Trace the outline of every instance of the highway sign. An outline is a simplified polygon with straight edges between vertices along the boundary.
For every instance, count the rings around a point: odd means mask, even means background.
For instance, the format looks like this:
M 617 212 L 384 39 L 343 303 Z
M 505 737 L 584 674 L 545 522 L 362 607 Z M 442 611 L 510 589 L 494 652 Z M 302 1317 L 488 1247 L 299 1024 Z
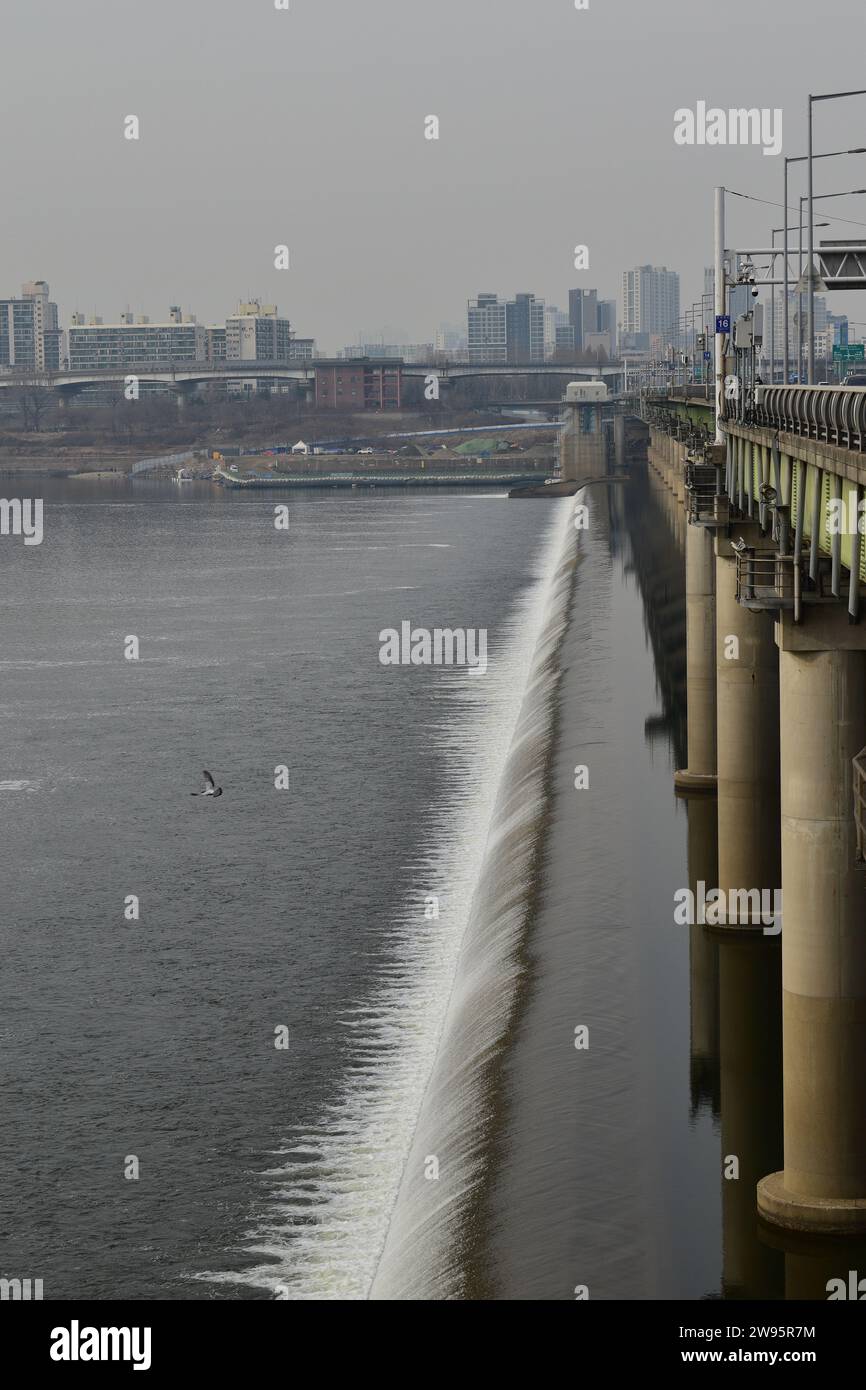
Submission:
M 717 334 L 730 333 L 731 321 L 730 315 L 725 315 L 716 315 L 715 322 L 715 330 Z
M 864 344 L 852 344 L 848 345 L 834 345 L 832 353 L 834 361 L 856 361 L 860 362 L 864 361 Z

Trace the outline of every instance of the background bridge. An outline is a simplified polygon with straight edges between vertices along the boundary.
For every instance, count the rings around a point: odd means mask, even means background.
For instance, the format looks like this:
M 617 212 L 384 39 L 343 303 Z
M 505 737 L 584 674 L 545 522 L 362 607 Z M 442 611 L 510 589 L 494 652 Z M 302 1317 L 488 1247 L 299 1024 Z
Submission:
M 579 366 L 557 363 L 462 364 L 406 363 L 392 359 L 349 359 L 336 361 L 312 359 L 308 361 L 288 362 L 248 361 L 178 363 L 170 367 L 136 366 L 132 364 L 117 367 L 27 375 L 27 383 L 70 395 L 92 386 L 115 385 L 121 389 L 130 375 L 142 383 L 161 386 L 179 393 L 190 391 L 203 384 L 261 378 L 273 381 L 292 381 L 313 385 L 318 369 L 359 365 L 399 369 L 404 378 L 438 377 L 440 387 L 459 380 L 496 377 L 558 377 L 566 379 L 601 380 L 616 384 L 623 380 L 623 366 Z M 0 376 L 0 389 L 21 386 L 22 377 L 12 373 Z

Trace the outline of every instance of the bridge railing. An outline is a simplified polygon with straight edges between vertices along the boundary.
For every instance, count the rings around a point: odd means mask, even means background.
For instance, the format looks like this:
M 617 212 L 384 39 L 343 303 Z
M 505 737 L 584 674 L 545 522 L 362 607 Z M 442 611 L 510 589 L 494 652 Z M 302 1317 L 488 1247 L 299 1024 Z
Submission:
M 699 460 L 687 459 L 684 472 L 684 483 L 689 521 L 695 524 L 713 525 L 717 523 L 716 500 L 720 490 L 719 470 L 713 465 Z
M 798 561 L 791 555 L 784 555 L 775 550 L 761 550 L 751 546 L 735 547 L 736 571 L 736 600 L 747 608 L 772 610 L 792 609 L 795 623 L 800 620 L 802 584 L 802 561 Z
M 866 747 L 853 759 L 853 776 L 854 816 L 856 833 L 857 853 L 857 860 L 862 866 L 866 861 Z
M 866 452 L 866 389 L 853 387 L 788 386 L 780 385 L 756 387 L 754 417 L 756 424 L 859 452 Z

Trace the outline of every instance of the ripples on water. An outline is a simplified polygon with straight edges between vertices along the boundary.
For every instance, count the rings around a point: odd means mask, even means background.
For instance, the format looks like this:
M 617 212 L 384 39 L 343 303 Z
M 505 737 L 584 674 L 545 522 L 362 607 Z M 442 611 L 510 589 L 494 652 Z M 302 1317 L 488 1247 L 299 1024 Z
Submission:
M 446 1238 L 477 1158 L 454 1131 L 458 1112 L 446 1109 L 431 1130 L 430 1101 L 452 1062 L 430 1074 L 439 1039 L 460 1036 L 468 999 L 479 1014 L 472 1069 L 502 1016 L 510 980 L 509 950 L 525 886 L 519 855 L 510 869 L 513 913 L 502 920 L 501 1000 L 491 997 L 470 956 L 452 994 L 459 946 L 471 918 L 479 944 L 491 927 L 472 903 L 499 784 L 528 683 L 543 696 L 553 673 L 530 671 L 567 507 L 512 507 L 488 496 L 293 497 L 290 539 L 274 532 L 272 507 L 259 499 L 178 501 L 145 484 L 132 505 L 104 505 L 97 491 L 47 484 L 44 545 L 4 552 L 3 650 L 4 833 L 12 869 L 2 931 L 6 1147 L 0 1158 L 5 1264 L 41 1275 L 48 1297 L 364 1297 L 401 1267 L 412 1217 L 434 1191 L 447 1209 L 424 1276 L 453 1288 Z M 482 680 L 446 670 L 381 668 L 377 633 L 407 618 L 420 625 L 489 628 L 490 671 Z M 423 1149 L 438 1144 L 442 1177 L 414 1194 L 416 1140 Z M 190 801 L 202 767 L 211 767 L 227 792 L 218 803 Z M 515 842 L 506 801 L 487 863 Z M 141 921 L 126 922 L 122 906 L 127 893 L 141 897 Z M 273 791 L 273 769 L 291 766 L 291 794 Z M 136 633 L 142 661 L 123 661 L 123 639 Z M 440 895 L 439 921 L 424 920 L 424 896 Z M 274 1027 L 289 1026 L 289 1053 L 274 1050 Z M 128 1154 L 140 1160 L 139 1182 L 122 1179 Z M 531 720 L 519 729 L 528 750 L 538 733 Z M 357 533 L 375 550 L 340 549 Z M 531 790 L 534 755 L 525 767 L 513 766 Z M 382 1255 L 391 1209 L 395 1234 Z
M 357 1040 L 353 1065 L 325 1126 L 298 1133 L 284 1152 L 285 1166 L 274 1173 L 277 1218 L 264 1223 L 254 1249 L 278 1263 L 247 1271 L 247 1281 L 266 1284 L 286 1298 L 458 1297 L 462 1284 L 458 1223 L 479 1175 L 486 1124 L 484 1087 L 488 1063 L 509 1015 L 516 972 L 513 956 L 528 901 L 534 826 L 542 808 L 542 775 L 556 669 L 551 657 L 563 630 L 571 567 L 558 558 L 571 550 L 570 504 L 556 504 L 551 537 L 542 552 L 534 583 L 504 627 L 491 680 L 456 676 L 449 694 L 463 707 L 460 719 L 444 719 L 436 734 L 437 755 L 456 791 L 436 812 L 423 874 L 429 891 L 443 895 L 439 921 L 425 922 L 418 908 L 394 921 L 384 979 L 372 1001 L 345 1022 Z

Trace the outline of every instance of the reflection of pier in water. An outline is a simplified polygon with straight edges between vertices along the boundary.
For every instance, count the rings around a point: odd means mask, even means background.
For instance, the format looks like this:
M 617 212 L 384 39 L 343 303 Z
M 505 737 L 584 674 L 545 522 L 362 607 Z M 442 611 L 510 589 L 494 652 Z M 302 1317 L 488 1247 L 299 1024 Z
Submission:
M 766 1224 L 757 1211 L 756 1192 L 760 1179 L 783 1169 L 782 938 L 750 929 L 714 928 L 696 924 L 690 926 L 691 1102 L 693 1111 L 708 1105 L 720 1123 L 720 1174 L 723 1224 L 722 1297 L 733 1299 L 827 1299 L 830 1279 L 847 1280 L 849 1268 L 866 1273 L 866 1242 L 861 1238 L 799 1233 Z M 676 768 L 687 765 L 687 700 L 685 556 L 688 527 L 679 475 L 671 468 L 672 450 L 659 453 L 660 441 L 655 434 L 649 449 L 649 467 L 634 466 L 624 500 L 631 551 L 659 679 L 662 714 L 646 723 L 648 738 L 668 738 Z M 687 796 L 689 879 L 693 894 L 701 881 L 707 890 L 719 884 L 718 802 L 715 795 Z M 778 787 L 769 782 L 759 789 L 758 815 L 768 827 L 779 825 Z M 753 854 L 779 871 L 766 829 Z M 758 681 L 767 680 L 765 656 L 755 666 Z M 737 621 L 726 610 L 725 631 Z
M 553 814 L 545 845 L 538 909 L 527 946 L 529 974 L 502 1072 L 502 1142 L 492 1165 L 479 1228 L 486 1249 L 477 1267 L 496 1273 L 481 1297 L 570 1298 L 575 1281 L 585 1282 L 595 1297 L 826 1298 L 826 1282 L 858 1266 L 852 1245 L 804 1244 L 760 1222 L 755 1185 L 778 1167 L 782 1156 L 780 938 L 674 922 L 674 895 L 679 885 L 719 887 L 719 825 L 715 795 L 675 797 L 673 773 L 689 763 L 687 693 L 692 689 L 686 660 L 688 603 L 685 569 L 687 526 L 681 498 L 634 444 L 604 458 L 585 493 L 590 523 L 578 549 L 574 608 L 563 646 L 559 736 L 552 770 Z M 561 1043 L 577 1022 L 587 1021 L 593 1040 L 590 1065 L 577 1067 Z M 585 762 L 593 768 L 588 788 L 575 800 L 573 768 Z

